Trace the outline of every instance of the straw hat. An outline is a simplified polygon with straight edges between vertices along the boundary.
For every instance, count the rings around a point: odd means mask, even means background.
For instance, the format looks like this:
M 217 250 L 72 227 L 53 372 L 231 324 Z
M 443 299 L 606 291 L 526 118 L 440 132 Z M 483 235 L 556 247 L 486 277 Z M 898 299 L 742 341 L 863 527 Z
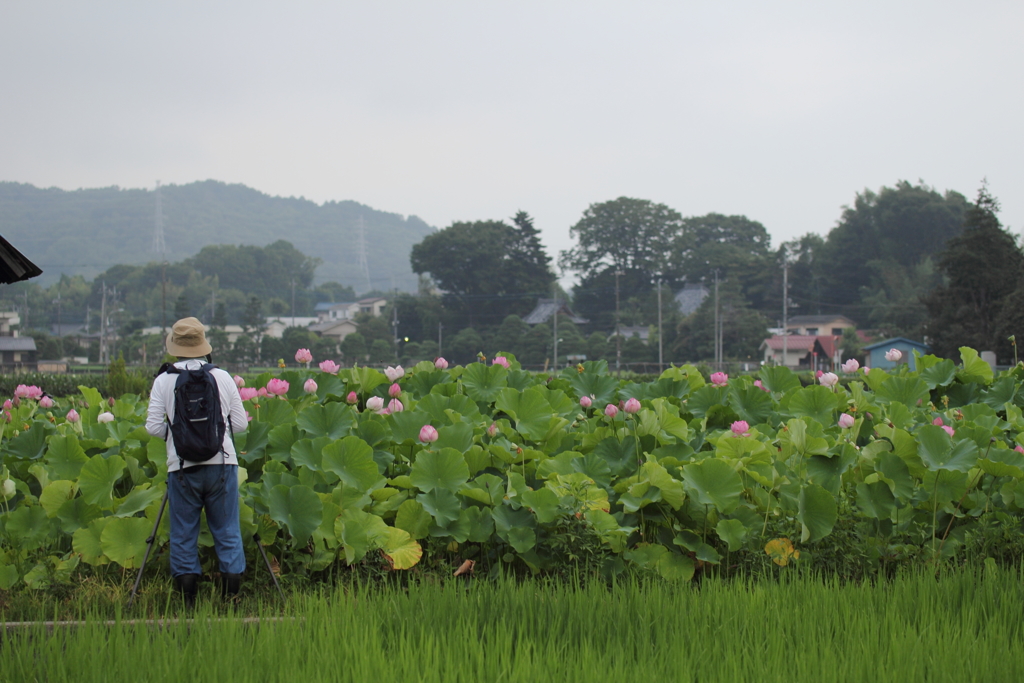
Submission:
M 204 326 L 199 320 L 193 317 L 188 317 L 175 322 L 166 340 L 166 347 L 169 354 L 181 358 L 199 358 L 212 353 L 212 348 L 205 338 Z

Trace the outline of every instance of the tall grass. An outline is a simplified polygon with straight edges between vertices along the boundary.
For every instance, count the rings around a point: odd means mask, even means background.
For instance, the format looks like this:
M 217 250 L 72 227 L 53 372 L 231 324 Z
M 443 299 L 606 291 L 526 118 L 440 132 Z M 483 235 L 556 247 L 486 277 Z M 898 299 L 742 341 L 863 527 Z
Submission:
M 213 614 L 200 608 L 194 625 L 178 623 L 162 628 L 138 625 L 90 625 L 48 633 L 42 626 L 9 632 L 0 643 L 0 677 L 8 681 L 200 680 L 205 681 L 558 681 L 900 681 L 1024 681 L 1024 646 L 1021 623 L 1024 589 L 1020 575 L 963 573 L 939 577 L 924 575 L 903 577 L 887 582 L 842 585 L 806 578 L 778 582 L 706 581 L 698 587 L 627 583 L 609 589 L 593 585 L 582 588 L 536 583 L 466 583 L 412 586 L 407 592 L 378 586 L 294 598 L 286 611 L 297 620 L 248 626 L 237 621 L 209 621 Z

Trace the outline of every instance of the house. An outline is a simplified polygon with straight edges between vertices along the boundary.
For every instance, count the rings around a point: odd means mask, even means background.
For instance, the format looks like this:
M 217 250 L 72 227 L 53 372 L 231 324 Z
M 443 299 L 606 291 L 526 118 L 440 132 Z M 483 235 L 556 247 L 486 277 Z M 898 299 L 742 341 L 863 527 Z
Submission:
M 922 354 L 928 353 L 930 347 L 926 344 L 901 337 L 897 337 L 865 346 L 864 351 L 868 354 L 866 366 L 871 368 L 892 369 L 904 363 L 908 364 L 911 370 L 916 370 L 916 361 L 913 354 L 915 350 Z M 899 361 L 886 361 L 885 354 L 892 349 L 900 350 L 902 356 Z
M 637 337 L 646 344 L 649 341 L 651 328 L 648 326 L 620 326 L 619 331 L 623 339 L 628 339 L 633 337 Z M 614 340 L 615 335 L 614 331 L 608 338 L 608 342 Z
M 358 324 L 356 321 L 349 319 L 340 319 L 318 323 L 310 326 L 309 329 L 322 337 L 334 339 L 338 344 L 342 341 L 350 334 L 358 330 Z
M 775 335 L 763 341 L 759 348 L 764 352 L 763 362 L 766 364 L 783 365 L 795 370 L 832 371 L 842 363 L 841 336 L 831 335 L 791 335 L 785 336 Z
M 680 313 L 684 316 L 690 315 L 696 311 L 710 294 L 709 290 L 701 283 L 688 283 L 684 285 L 683 289 L 676 293 L 674 298 L 679 308 Z
M 856 322 L 842 315 L 802 315 L 789 318 L 785 327 L 786 331 L 791 334 L 810 336 L 828 335 L 841 336 L 845 328 L 856 328 Z
M 242 336 L 245 332 L 244 328 L 239 325 L 226 325 L 221 328 L 226 333 L 229 343 L 234 344 L 240 336 Z M 170 327 L 166 328 L 159 326 L 152 326 L 140 329 L 138 333 L 144 336 L 153 335 L 163 335 L 170 331 Z M 204 331 L 208 336 L 211 329 L 211 325 L 204 325 Z
M 550 321 L 556 310 L 556 299 L 551 299 L 539 298 L 536 306 L 528 315 L 523 318 L 523 322 L 532 325 L 542 324 Z M 557 300 L 557 306 L 558 314 L 567 318 L 572 322 L 576 324 L 584 324 L 590 321 L 576 315 L 569 307 L 567 301 L 561 300 Z
M 7 312 L 0 312 L 0 336 L 9 336 L 18 337 L 18 332 L 17 327 L 20 326 L 20 315 L 16 312 L 11 311 Z
M 37 371 L 37 349 L 34 338 L 29 337 L 0 336 L 0 366 L 5 371 Z
M 319 317 L 279 316 L 271 316 L 266 318 L 266 324 L 264 328 L 264 335 L 273 338 L 282 338 L 284 330 L 291 327 L 302 327 L 307 328 L 321 321 Z
M 322 302 L 315 305 L 314 311 L 317 315 L 318 319 L 321 323 L 338 320 L 353 319 L 359 311 L 359 306 L 358 302 Z
M 368 313 L 375 317 L 379 317 L 382 313 L 388 302 L 387 298 L 381 297 L 375 297 L 359 300 L 357 303 L 359 313 Z

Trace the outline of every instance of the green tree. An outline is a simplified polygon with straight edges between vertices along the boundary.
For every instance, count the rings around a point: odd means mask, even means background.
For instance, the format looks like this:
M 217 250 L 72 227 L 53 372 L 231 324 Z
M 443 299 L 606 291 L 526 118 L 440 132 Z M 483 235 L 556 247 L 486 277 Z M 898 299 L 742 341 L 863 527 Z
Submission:
M 723 351 L 726 359 L 754 361 L 760 357 L 759 345 L 768 337 L 768 321 L 763 315 L 751 308 L 740 292 L 738 283 L 728 281 L 720 286 L 719 302 L 723 333 Z M 680 361 L 695 361 L 714 359 L 714 342 L 715 305 L 713 297 L 708 297 L 698 310 L 680 322 L 671 351 L 674 359 Z
M 447 358 L 451 362 L 461 364 L 466 364 L 474 361 L 479 353 L 484 351 L 484 343 L 482 338 L 478 332 L 472 328 L 464 328 L 457 333 L 446 345 L 446 353 L 451 355 Z
M 382 339 L 375 339 L 370 346 L 370 362 L 377 364 L 386 364 L 390 365 L 396 363 L 394 344 Z
M 174 310 L 174 320 L 180 320 L 191 316 L 190 306 L 187 295 L 183 292 L 175 299 Z
M 937 355 L 956 358 L 960 346 L 969 346 L 978 350 L 994 350 L 1000 363 L 1012 362 L 1012 348 L 1005 336 L 1006 322 L 1000 318 L 1008 308 L 1020 308 L 1020 300 L 1013 301 L 1011 296 L 1021 283 L 1024 272 L 1024 255 L 1013 236 L 1002 228 L 997 216 L 1000 205 L 983 184 L 974 203 L 966 212 L 963 233 L 950 240 L 939 256 L 938 266 L 947 281 L 929 296 L 926 303 L 930 317 L 927 326 L 930 345 Z
M 352 332 L 343 339 L 340 344 L 340 350 L 347 365 L 351 365 L 363 362 L 368 352 L 366 340 L 364 336 L 359 332 Z

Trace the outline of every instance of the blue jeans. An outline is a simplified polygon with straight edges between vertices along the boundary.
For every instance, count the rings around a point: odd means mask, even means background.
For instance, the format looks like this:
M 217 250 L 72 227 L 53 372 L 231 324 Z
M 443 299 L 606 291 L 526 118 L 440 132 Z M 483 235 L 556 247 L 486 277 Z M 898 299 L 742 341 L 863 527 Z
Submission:
M 238 465 L 200 465 L 169 474 L 170 541 L 171 545 L 171 574 L 176 577 L 185 574 L 202 574 L 198 553 L 201 511 L 205 508 L 208 526 L 211 532 L 222 573 L 242 574 L 245 568 L 245 558 L 240 529 L 238 491 Z

